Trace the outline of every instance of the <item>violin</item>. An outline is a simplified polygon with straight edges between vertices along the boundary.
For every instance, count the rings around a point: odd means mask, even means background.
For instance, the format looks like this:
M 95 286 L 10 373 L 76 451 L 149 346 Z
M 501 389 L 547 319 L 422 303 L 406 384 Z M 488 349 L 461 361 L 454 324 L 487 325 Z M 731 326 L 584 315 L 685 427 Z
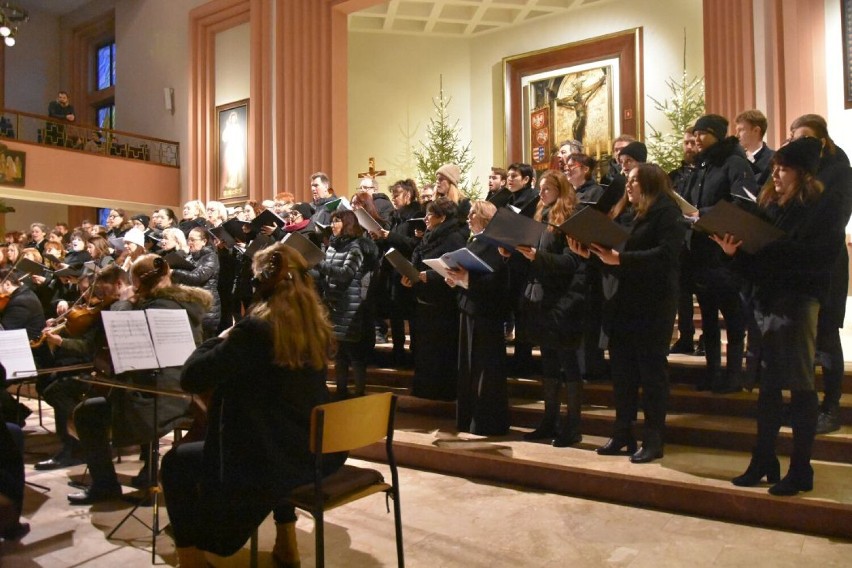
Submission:
M 72 306 L 71 308 L 56 320 L 53 326 L 43 331 L 40 337 L 36 340 L 30 341 L 31 348 L 38 348 L 46 339 L 48 334 L 54 334 L 60 331 L 65 330 L 68 335 L 72 337 L 78 337 L 88 331 L 98 320 L 99 315 L 102 310 L 108 306 L 111 302 L 100 301 L 100 302 Z

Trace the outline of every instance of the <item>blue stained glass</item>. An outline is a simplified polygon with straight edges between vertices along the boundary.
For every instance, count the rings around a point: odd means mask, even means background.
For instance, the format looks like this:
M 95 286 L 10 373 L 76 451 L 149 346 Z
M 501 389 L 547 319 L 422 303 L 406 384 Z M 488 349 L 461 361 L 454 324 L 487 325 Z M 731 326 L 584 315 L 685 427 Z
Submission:
M 115 109 L 114 105 L 97 108 L 97 125 L 101 128 L 106 128 L 110 129 L 114 128 L 114 109 Z
M 98 61 L 97 70 L 97 80 L 98 90 L 104 89 L 110 87 L 112 83 L 111 82 L 112 74 L 111 70 L 112 64 L 111 50 L 110 46 L 105 46 L 98 49 L 97 57 Z
M 111 85 L 116 85 L 116 44 L 112 42 L 111 47 Z

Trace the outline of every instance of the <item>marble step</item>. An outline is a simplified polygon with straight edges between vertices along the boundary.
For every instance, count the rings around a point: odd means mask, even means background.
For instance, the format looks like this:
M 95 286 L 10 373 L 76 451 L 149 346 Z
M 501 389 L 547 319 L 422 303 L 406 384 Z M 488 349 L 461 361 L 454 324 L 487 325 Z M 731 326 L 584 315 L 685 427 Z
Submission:
M 748 452 L 684 446 L 675 441 L 667 444 L 665 457 L 650 464 L 631 464 L 625 456 L 598 456 L 593 450 L 606 438 L 584 432 L 584 442 L 573 448 L 554 448 L 548 444 L 522 441 L 523 430 L 514 426 L 507 436 L 485 438 L 455 432 L 452 419 L 440 416 L 442 408 L 430 412 L 423 407 L 445 405 L 403 396 L 399 400 L 394 446 L 399 465 L 489 482 L 710 518 L 733 522 L 852 539 L 852 464 L 815 461 L 816 480 L 814 491 L 790 498 L 773 497 L 766 492 L 767 486 L 740 488 L 731 485 L 729 479 L 743 472 L 749 461 Z M 378 444 L 355 452 L 354 457 L 379 461 L 383 459 L 383 446 Z M 782 458 L 782 473 L 787 467 L 787 458 Z M 403 509 L 406 489 L 402 487 Z

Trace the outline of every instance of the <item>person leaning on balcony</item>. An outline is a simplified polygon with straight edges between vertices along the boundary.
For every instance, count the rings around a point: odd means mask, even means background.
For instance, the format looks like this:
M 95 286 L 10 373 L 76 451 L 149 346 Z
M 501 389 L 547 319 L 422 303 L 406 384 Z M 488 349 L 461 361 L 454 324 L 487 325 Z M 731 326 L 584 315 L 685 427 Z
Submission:
M 48 108 L 48 116 L 52 119 L 67 122 L 74 123 L 76 119 L 74 108 L 70 103 L 67 92 L 63 91 L 59 91 L 56 100 L 49 103 Z M 50 144 L 59 145 L 64 144 L 65 140 L 65 129 L 64 125 L 48 122 L 46 126 L 46 130 L 45 141 Z

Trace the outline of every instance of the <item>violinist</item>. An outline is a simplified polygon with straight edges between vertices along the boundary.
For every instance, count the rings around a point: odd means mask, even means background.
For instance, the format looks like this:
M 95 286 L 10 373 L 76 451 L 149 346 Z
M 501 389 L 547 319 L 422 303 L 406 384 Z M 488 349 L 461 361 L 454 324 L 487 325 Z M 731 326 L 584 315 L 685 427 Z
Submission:
M 0 326 L 5 330 L 25 329 L 30 340 L 37 339 L 45 325 L 45 319 L 42 306 L 34 292 L 21 284 L 17 274 L 11 266 L 0 268 Z M 21 424 L 31 412 L 27 406 L 15 402 L 5 389 L 0 389 L 0 403 L 6 411 L 7 416 L 17 418 L 15 422 Z M 45 348 L 34 349 L 33 354 L 37 367 L 43 367 L 49 359 L 49 354 Z
M 53 352 L 53 366 L 62 367 L 93 362 L 96 355 L 106 350 L 106 339 L 99 314 L 100 310 L 109 306 L 119 299 L 126 299 L 132 292 L 127 274 L 114 264 L 101 271 L 90 289 L 93 273 L 86 271 L 79 276 L 78 285 L 84 295 L 81 300 L 67 309 L 63 317 L 48 321 L 42 336 Z M 42 397 L 55 411 L 56 432 L 62 446 L 54 456 L 35 464 L 36 470 L 51 470 L 81 464 L 79 442 L 69 434 L 68 423 L 74 409 L 90 390 L 89 386 L 74 379 L 74 373 L 53 373 L 40 377 L 37 386 Z
M 67 495 L 72 504 L 89 504 L 120 497 L 122 492 L 112 461 L 111 443 L 113 447 L 145 444 L 173 430 L 177 422 L 187 416 L 188 399 L 171 396 L 161 396 L 157 403 L 157 424 L 154 423 L 153 395 L 127 389 L 114 389 L 105 397 L 89 397 L 74 410 L 74 423 L 92 480 L 91 486 L 87 490 Z M 200 344 L 202 335 L 201 325 L 205 313 L 213 301 L 209 293 L 199 288 L 174 285 L 171 279 L 171 270 L 166 262 L 157 255 L 147 253 L 134 262 L 130 272 L 133 294 L 123 293 L 121 297 L 130 296 L 125 300 L 119 300 L 110 306 L 110 310 L 181 309 L 186 311 L 196 344 Z M 180 367 L 169 367 L 154 371 L 130 371 L 117 378 L 129 384 L 147 388 L 177 391 L 180 387 Z M 133 481 L 138 485 L 151 483 L 152 463 L 146 462 L 141 472 Z

